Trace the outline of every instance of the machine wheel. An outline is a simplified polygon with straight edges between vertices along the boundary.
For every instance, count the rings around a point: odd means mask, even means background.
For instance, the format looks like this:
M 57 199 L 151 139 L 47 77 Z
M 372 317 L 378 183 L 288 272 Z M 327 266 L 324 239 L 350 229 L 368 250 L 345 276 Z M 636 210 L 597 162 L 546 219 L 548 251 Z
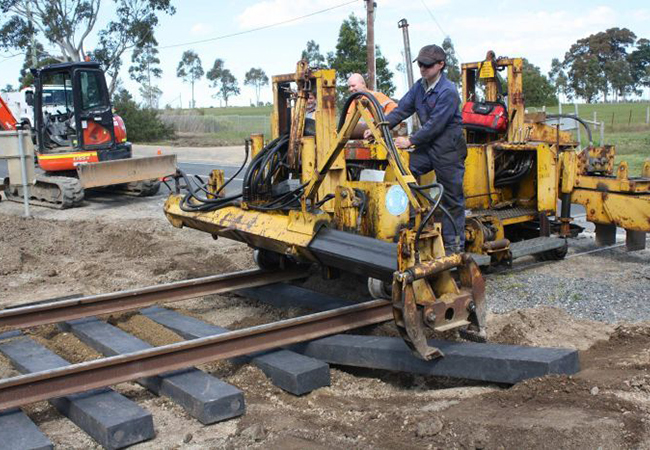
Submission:
M 535 255 L 536 259 L 539 261 L 556 261 L 563 260 L 566 256 L 568 252 L 568 243 L 565 243 L 565 245 L 556 249 L 546 251 Z
M 383 281 L 375 278 L 369 277 L 367 282 L 368 290 L 370 294 L 373 299 L 392 299 L 392 284 Z
M 272 271 L 273 270 L 278 270 L 287 268 L 290 262 L 286 256 L 281 254 L 264 249 L 255 249 L 253 254 L 254 260 L 260 269 Z

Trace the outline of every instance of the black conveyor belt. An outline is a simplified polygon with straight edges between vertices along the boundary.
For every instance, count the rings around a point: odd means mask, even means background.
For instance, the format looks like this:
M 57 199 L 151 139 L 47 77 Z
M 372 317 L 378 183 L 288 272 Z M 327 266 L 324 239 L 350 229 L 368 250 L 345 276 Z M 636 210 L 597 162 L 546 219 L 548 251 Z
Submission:
M 351 272 L 391 282 L 393 273 L 397 270 L 397 244 L 384 242 L 376 239 L 342 231 L 322 227 L 311 242 L 308 247 L 312 254 L 324 265 L 341 269 L 347 272 Z

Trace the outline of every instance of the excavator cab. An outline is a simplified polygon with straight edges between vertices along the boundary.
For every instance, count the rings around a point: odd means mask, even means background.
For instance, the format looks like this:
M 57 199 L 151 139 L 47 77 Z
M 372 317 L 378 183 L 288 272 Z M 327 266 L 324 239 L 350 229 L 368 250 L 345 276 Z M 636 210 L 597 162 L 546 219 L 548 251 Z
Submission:
M 33 69 L 35 89 L 33 106 L 34 110 L 38 151 L 39 155 L 47 155 L 95 150 L 97 161 L 131 158 L 131 145 L 126 140 L 126 132 L 121 118 L 113 114 L 108 90 L 103 72 L 97 62 L 79 62 L 52 65 L 42 69 Z M 61 158 L 45 158 L 39 158 L 39 165 L 46 171 L 66 170 L 56 160 Z M 83 158 L 74 161 L 82 162 Z M 88 161 L 94 162 L 92 157 Z

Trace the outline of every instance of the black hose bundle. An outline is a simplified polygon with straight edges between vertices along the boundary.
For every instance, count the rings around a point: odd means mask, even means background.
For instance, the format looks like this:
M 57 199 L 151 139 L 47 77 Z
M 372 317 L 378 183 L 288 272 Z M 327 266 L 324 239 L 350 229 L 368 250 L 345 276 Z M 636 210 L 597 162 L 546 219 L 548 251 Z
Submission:
M 197 176 L 198 180 L 193 181 L 184 171 L 178 169 L 178 174 L 182 177 L 185 182 L 185 188 L 187 191 L 180 203 L 181 210 L 188 212 L 211 211 L 235 204 L 236 200 L 241 197 L 241 193 L 225 197 L 219 197 L 219 195 L 227 185 L 231 183 L 244 168 L 247 162 L 249 153 L 248 141 L 245 147 L 245 157 L 242 164 L 233 176 L 228 179 L 214 194 L 207 190 L 206 185 L 201 178 Z M 215 198 L 209 198 L 201 194 L 201 192 L 208 195 L 212 195 Z
M 505 164 L 496 171 L 494 183 L 495 187 L 501 187 L 518 182 L 529 174 L 534 165 L 535 161 L 534 157 L 531 153 L 526 155 L 510 155 L 511 157 Z M 512 163 L 514 160 L 514 167 Z
M 283 135 L 271 141 L 253 158 L 244 175 L 242 190 L 243 200 L 247 202 L 255 201 L 260 199 L 271 190 L 273 181 L 282 167 L 286 167 L 286 163 L 287 147 L 289 139 L 289 135 Z

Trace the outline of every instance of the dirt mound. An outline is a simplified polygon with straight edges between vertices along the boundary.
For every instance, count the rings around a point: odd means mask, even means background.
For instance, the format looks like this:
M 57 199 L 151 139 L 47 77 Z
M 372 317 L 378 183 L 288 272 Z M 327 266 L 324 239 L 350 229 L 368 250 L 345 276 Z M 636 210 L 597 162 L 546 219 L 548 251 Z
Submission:
M 0 289 L 4 292 L 0 307 L 73 294 L 91 294 L 125 289 L 238 270 L 253 266 L 251 253 L 244 245 L 228 241 L 213 241 L 208 234 L 196 232 L 189 240 L 185 230 L 176 230 L 164 221 L 125 220 L 119 223 L 106 223 L 98 220 L 64 221 L 41 219 L 30 219 L 0 214 Z
M 506 314 L 493 314 L 488 316 L 488 333 L 490 342 L 519 345 L 528 345 L 569 348 L 583 350 L 588 348 L 599 340 L 607 340 L 614 327 L 601 322 L 574 319 L 561 309 L 550 307 L 540 307 L 514 311 Z

